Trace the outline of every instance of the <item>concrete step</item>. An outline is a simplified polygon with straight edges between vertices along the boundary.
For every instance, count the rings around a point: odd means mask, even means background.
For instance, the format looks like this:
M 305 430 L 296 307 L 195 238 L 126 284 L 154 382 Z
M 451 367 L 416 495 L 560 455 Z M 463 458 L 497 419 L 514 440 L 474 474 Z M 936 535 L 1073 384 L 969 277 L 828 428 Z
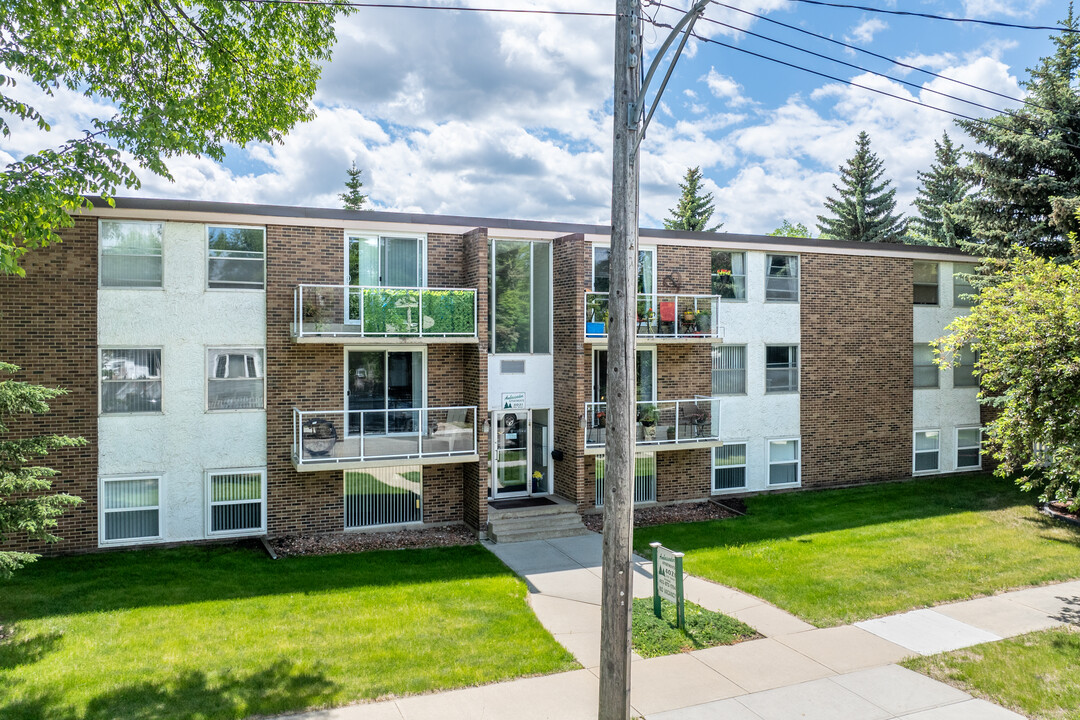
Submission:
M 518 531 L 509 533 L 489 529 L 488 536 L 492 542 L 499 543 L 521 542 L 535 540 L 543 540 L 582 535 L 590 532 L 581 524 L 577 527 L 555 528 L 548 528 Z
M 488 506 L 488 519 L 503 519 L 566 514 L 577 514 L 577 507 L 574 503 L 558 498 L 556 504 L 534 507 L 510 509 L 499 509 Z
M 539 518 L 518 518 L 489 520 L 489 525 L 505 530 L 540 527 L 572 527 L 581 524 L 581 518 L 576 514 L 568 514 L 553 516 L 543 516 Z
M 584 526 L 581 518 L 574 505 L 568 503 L 557 512 L 545 512 L 522 515 L 516 511 L 514 516 L 494 515 L 489 512 L 489 521 L 487 525 L 487 535 L 494 542 L 515 542 L 528 540 L 547 539 L 584 534 L 588 531 Z M 552 506 L 545 506 L 540 510 L 550 510 Z

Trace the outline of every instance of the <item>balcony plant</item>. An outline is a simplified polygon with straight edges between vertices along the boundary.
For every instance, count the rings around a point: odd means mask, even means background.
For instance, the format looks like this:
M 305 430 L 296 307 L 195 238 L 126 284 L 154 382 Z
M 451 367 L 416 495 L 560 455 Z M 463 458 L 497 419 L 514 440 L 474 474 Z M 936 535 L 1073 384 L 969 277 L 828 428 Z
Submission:
M 655 404 L 649 403 L 639 407 L 637 415 L 637 420 L 642 426 L 645 439 L 651 440 L 655 438 L 655 428 L 658 418 L 658 410 Z
M 710 326 L 711 312 L 701 309 L 695 310 L 695 322 L 698 332 L 703 333 L 709 332 Z
M 316 332 L 326 329 L 327 309 L 321 294 L 316 291 L 314 298 L 305 300 L 303 304 L 303 323 L 313 325 Z

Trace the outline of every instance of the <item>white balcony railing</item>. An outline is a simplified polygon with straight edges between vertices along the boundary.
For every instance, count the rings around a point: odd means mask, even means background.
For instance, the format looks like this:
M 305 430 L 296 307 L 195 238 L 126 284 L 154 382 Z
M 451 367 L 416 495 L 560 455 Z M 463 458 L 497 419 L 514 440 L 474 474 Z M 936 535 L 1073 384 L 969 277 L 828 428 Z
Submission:
M 294 290 L 294 309 L 292 333 L 296 339 L 322 337 L 369 338 L 475 338 L 477 325 L 476 289 L 413 287 L 383 287 L 300 284 Z
M 476 406 L 435 408 L 405 408 L 362 410 L 303 411 L 293 407 L 292 461 L 298 466 L 316 466 L 388 460 L 418 460 L 475 455 L 477 446 Z
M 637 338 L 658 340 L 667 339 L 720 338 L 722 334 L 718 323 L 721 297 L 715 295 L 653 294 L 639 294 L 637 300 Z M 591 339 L 607 338 L 608 302 L 608 292 L 585 292 L 585 337 Z
M 643 401 L 637 403 L 636 446 L 654 446 L 718 442 L 720 438 L 720 398 L 697 396 L 693 399 L 662 401 Z M 606 441 L 606 426 L 607 410 L 605 402 L 591 402 L 585 404 L 586 432 L 586 448 L 604 447 Z

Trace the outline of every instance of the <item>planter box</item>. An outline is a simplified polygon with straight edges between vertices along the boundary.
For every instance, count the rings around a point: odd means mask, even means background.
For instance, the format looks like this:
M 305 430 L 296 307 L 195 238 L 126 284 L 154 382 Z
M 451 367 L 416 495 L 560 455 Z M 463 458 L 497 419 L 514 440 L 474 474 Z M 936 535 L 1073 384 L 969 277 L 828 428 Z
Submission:
M 586 322 L 586 335 L 591 336 L 597 336 L 605 334 L 605 323 L 601 322 Z

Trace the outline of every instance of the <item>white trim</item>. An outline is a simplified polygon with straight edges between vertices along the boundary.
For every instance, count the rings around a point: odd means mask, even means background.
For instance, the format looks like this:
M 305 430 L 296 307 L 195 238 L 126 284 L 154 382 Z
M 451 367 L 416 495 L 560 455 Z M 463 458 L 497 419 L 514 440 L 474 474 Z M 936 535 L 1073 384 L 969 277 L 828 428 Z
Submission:
M 206 538 L 219 537 L 236 537 L 266 535 L 267 529 L 268 503 L 267 492 L 267 471 L 265 467 L 256 467 L 252 468 L 234 468 L 208 469 L 204 471 L 204 533 Z M 212 499 L 212 476 L 229 475 L 242 475 L 250 475 L 259 474 L 261 479 L 260 492 L 261 513 L 260 518 L 261 526 L 256 529 L 248 529 L 228 531 L 212 531 L 212 510 L 214 506 L 230 504 L 252 503 L 254 500 L 230 501 L 214 503 Z
M 914 430 L 912 436 L 912 476 L 918 476 L 935 474 L 941 472 L 942 463 L 941 462 L 941 432 L 940 428 L 926 428 L 922 429 Z M 937 448 L 934 450 L 917 450 L 917 435 L 927 433 L 937 433 Z M 937 454 L 937 463 L 933 469 L 921 470 L 916 470 L 916 463 L 917 457 L 920 453 L 927 454 L 933 452 Z
M 164 539 L 166 519 L 163 509 L 165 505 L 165 489 L 163 481 L 163 475 L 117 475 L 113 476 L 98 476 L 98 547 L 137 545 L 159 542 Z M 157 481 L 158 502 L 157 506 L 147 506 L 143 508 L 129 508 L 122 510 L 106 510 L 101 500 L 104 496 L 104 488 L 106 483 L 111 482 L 133 480 L 153 480 Z M 158 513 L 158 534 L 154 536 L 109 540 L 105 540 L 105 514 L 110 513 L 141 510 L 156 509 Z
M 797 343 L 764 343 L 763 366 L 764 395 L 801 394 L 801 344 Z M 768 373 L 770 369 L 779 370 L 795 370 L 796 386 L 794 389 L 781 390 L 769 390 L 768 385 Z M 785 347 L 789 349 L 789 363 L 787 367 L 783 368 L 769 368 L 767 359 L 768 353 L 768 349 L 773 347 L 778 348 Z M 793 368 L 790 363 L 790 352 L 791 348 L 795 348 L 795 363 Z
M 928 260 L 919 258 L 913 262 L 913 306 L 918 307 L 950 307 L 942 302 L 942 263 L 937 260 Z M 935 266 L 935 272 L 936 282 L 933 284 L 936 289 L 936 302 L 932 303 L 923 303 L 917 302 L 914 298 L 914 288 L 918 286 L 930 287 L 932 283 L 918 282 L 914 280 L 914 263 L 917 262 Z
M 770 488 L 779 487 L 785 488 L 792 487 L 801 487 L 801 473 L 802 469 L 801 454 L 802 450 L 801 437 L 776 437 L 772 438 L 765 438 L 765 458 L 766 462 L 765 485 L 766 489 Z M 779 461 L 774 463 L 771 459 L 771 444 L 780 442 L 796 442 L 796 461 Z M 792 483 L 771 483 L 771 467 L 774 465 L 791 465 L 796 464 L 796 481 Z
M 488 355 L 509 356 L 526 356 L 535 355 L 552 356 L 554 352 L 554 297 L 555 293 L 554 272 L 554 248 L 550 238 L 521 238 L 488 236 L 489 261 L 488 266 L 488 316 L 487 321 L 489 338 Z M 496 252 L 495 247 L 496 242 L 506 242 L 527 243 L 529 247 L 529 267 L 528 271 L 529 291 L 529 331 L 528 335 L 529 345 L 529 352 L 497 352 L 495 345 L 496 286 L 495 267 Z M 548 278 L 549 282 L 548 293 L 548 352 L 535 353 L 534 330 L 536 310 L 534 280 L 534 248 L 539 242 L 548 245 Z
M 97 281 L 98 290 L 107 290 L 163 291 L 165 287 L 165 272 L 166 268 L 165 253 L 165 221 L 158 219 L 132 219 L 99 217 L 97 231 L 97 260 L 98 264 Z M 103 222 L 122 224 L 155 225 L 160 228 L 161 242 L 160 254 L 161 260 L 161 286 L 131 286 L 103 285 L 101 281 L 102 236 L 101 227 Z
M 373 236 L 377 240 L 384 238 L 411 239 L 418 240 L 419 289 L 427 287 L 428 281 L 428 264 L 427 260 L 428 246 L 428 232 L 403 231 L 399 229 L 378 229 L 373 226 L 362 226 L 360 230 L 353 226 L 345 226 L 344 234 L 343 284 L 349 285 L 350 242 L 353 238 L 362 239 L 369 239 Z M 382 256 L 380 243 L 379 261 L 380 265 L 380 278 L 382 275 Z M 298 225 L 318 225 L 315 223 L 294 223 Z M 346 315 L 349 308 L 346 304 Z M 383 286 L 380 280 L 379 286 Z M 395 228 L 398 226 L 389 226 Z
M 651 292 L 646 292 L 642 291 L 637 295 L 648 295 L 655 296 L 665 293 L 660 293 L 657 287 L 658 279 L 658 254 L 656 245 L 638 245 L 639 254 L 642 252 L 648 252 L 652 254 L 652 288 Z M 595 255 L 596 248 L 605 248 L 609 250 L 609 268 L 610 266 L 610 239 L 606 242 L 590 242 L 590 268 L 589 272 L 590 286 L 593 292 L 597 292 L 595 289 L 595 268 L 596 264 Z
M 981 470 L 983 466 L 983 454 L 982 450 L 983 438 L 983 427 L 977 426 L 959 426 L 954 429 L 954 464 L 956 471 L 974 471 Z M 978 448 L 978 464 L 961 466 L 959 463 L 959 454 L 961 449 L 972 449 L 972 446 L 965 446 L 962 448 L 959 441 L 959 432 L 969 430 L 978 430 L 978 445 L 973 447 Z
M 204 413 L 237 413 L 266 412 L 267 381 L 266 374 L 266 346 L 259 346 L 247 345 L 243 346 L 221 345 L 205 345 L 204 350 Z M 250 350 L 260 351 L 262 355 L 261 379 L 262 383 L 262 406 L 258 408 L 228 409 L 209 409 L 209 385 L 211 379 L 221 379 L 211 377 L 211 372 L 209 355 L 211 350 L 237 351 Z
M 267 234 L 265 224 L 251 225 L 219 223 L 205 223 L 204 228 L 204 249 L 205 253 L 204 274 L 204 291 L 209 292 L 260 292 L 265 293 L 267 284 Z M 263 236 L 262 267 L 262 287 L 258 288 L 253 287 L 241 288 L 210 288 L 209 267 L 210 260 L 209 233 L 210 227 L 226 229 L 257 229 L 262 230 Z
M 749 491 L 748 455 L 749 449 L 749 442 L 744 440 L 739 442 L 731 441 L 726 441 L 721 445 L 713 447 L 710 451 L 710 486 L 712 495 L 722 495 Z M 744 481 L 742 487 L 716 489 L 716 470 L 733 468 L 742 468 Z M 732 465 L 718 465 L 716 455 L 720 448 L 741 445 L 743 449 L 743 463 Z
M 96 369 L 97 381 L 97 411 L 98 417 L 111 416 L 153 416 L 164 415 L 164 360 L 165 354 L 162 346 L 141 346 L 115 345 L 111 344 L 97 347 L 97 365 Z M 116 411 L 105 413 L 102 408 L 102 385 L 104 381 L 102 377 L 102 352 L 110 350 L 125 350 L 148 351 L 158 350 L 160 354 L 158 363 L 159 373 L 157 380 L 161 386 L 161 405 L 158 411 L 123 412 Z
M 658 391 L 657 345 L 637 345 L 635 349 L 635 365 L 637 361 L 636 353 L 643 352 L 652 353 L 652 377 L 651 381 L 652 397 L 646 400 L 635 400 L 635 402 L 646 402 L 655 403 L 660 402 L 657 397 Z M 590 369 L 591 381 L 589 397 L 593 398 L 590 403 L 606 402 L 606 400 L 596 400 L 596 359 L 598 351 L 608 353 L 608 347 L 605 345 L 593 346 L 592 354 L 590 358 Z M 635 397 L 637 391 L 635 386 Z
M 781 304 L 796 305 L 801 303 L 802 294 L 801 289 L 802 272 L 801 261 L 801 255 L 796 252 L 765 252 L 764 279 L 764 293 L 762 302 L 766 304 Z M 797 260 L 795 264 L 796 272 L 795 279 L 797 280 L 796 295 L 796 299 L 771 299 L 768 297 L 769 287 L 769 279 L 774 276 L 770 276 L 770 257 L 793 257 Z
M 748 346 L 746 343 L 711 343 L 710 358 L 710 371 L 711 397 L 746 397 L 748 393 L 748 357 L 749 359 Z M 743 352 L 742 357 L 743 364 L 742 371 L 744 389 L 742 393 L 718 393 L 714 383 L 714 373 L 734 370 L 739 368 L 718 368 L 714 367 L 717 350 L 722 357 L 723 353 L 722 348 L 742 348 Z

